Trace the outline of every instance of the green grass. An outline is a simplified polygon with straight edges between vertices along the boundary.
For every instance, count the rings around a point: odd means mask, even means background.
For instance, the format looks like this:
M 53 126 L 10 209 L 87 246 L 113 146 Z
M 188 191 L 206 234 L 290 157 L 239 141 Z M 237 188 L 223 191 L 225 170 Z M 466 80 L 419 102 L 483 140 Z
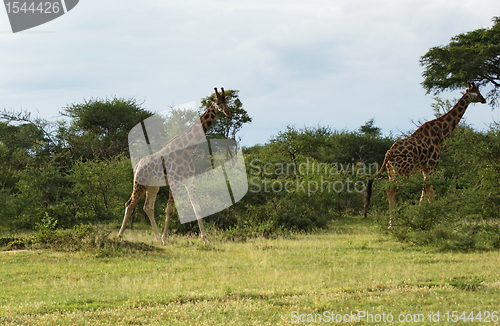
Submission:
M 139 250 L 107 256 L 92 252 L 58 252 L 47 250 L 0 252 L 0 324 L 7 325 L 298 325 L 292 321 L 292 312 L 303 314 L 319 314 L 326 312 L 346 314 L 367 311 L 371 314 L 392 314 L 396 319 L 399 314 L 424 314 L 425 324 L 430 325 L 429 312 L 440 312 L 440 324 L 448 325 L 443 319 L 447 311 L 471 312 L 500 310 L 498 299 L 500 295 L 500 262 L 496 251 L 485 251 L 469 253 L 428 251 L 396 242 L 365 220 L 351 218 L 334 222 L 329 230 L 311 235 L 294 235 L 289 238 L 267 239 L 255 239 L 240 243 L 220 241 L 212 233 L 211 244 L 203 245 L 200 238 L 175 236 L 169 238 L 169 245 L 157 251 Z M 150 231 L 126 231 L 125 240 L 155 245 Z M 363 321 L 358 325 L 374 324 Z

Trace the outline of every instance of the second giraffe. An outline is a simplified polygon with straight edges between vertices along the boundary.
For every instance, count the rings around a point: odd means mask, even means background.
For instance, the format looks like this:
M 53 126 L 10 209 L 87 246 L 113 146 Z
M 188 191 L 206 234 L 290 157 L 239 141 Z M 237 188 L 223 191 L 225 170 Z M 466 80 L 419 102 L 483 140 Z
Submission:
M 463 116 L 469 104 L 475 102 L 486 103 L 486 101 L 479 91 L 478 87 L 471 82 L 468 82 L 468 87 L 459 100 L 450 111 L 438 118 L 425 123 L 407 138 L 395 142 L 385 155 L 384 161 L 380 169 L 373 178 L 368 181 L 365 193 L 364 215 L 366 218 L 371 197 L 373 180 L 386 168 L 389 176 L 389 180 L 393 181 L 399 176 L 404 176 L 409 177 L 411 173 L 422 172 L 424 177 L 424 184 L 420 201 L 421 203 L 427 195 L 429 199 L 434 195 L 434 191 L 428 180 L 428 175 L 435 171 L 440 158 L 439 146 L 453 131 Z M 388 198 L 390 211 L 391 215 L 389 221 L 389 229 L 393 229 L 392 220 L 392 212 L 395 208 L 395 198 L 396 190 L 395 186 L 389 186 L 386 191 Z

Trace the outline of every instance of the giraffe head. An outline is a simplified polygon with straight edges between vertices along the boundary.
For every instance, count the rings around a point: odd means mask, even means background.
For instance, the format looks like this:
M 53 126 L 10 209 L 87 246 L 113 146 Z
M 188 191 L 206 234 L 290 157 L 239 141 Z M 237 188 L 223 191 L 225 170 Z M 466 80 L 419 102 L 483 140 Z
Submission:
M 212 98 L 212 102 L 216 109 L 219 111 L 223 112 L 227 117 L 231 116 L 231 113 L 228 107 L 226 102 L 226 98 L 224 90 L 224 88 L 221 88 L 221 93 L 217 92 L 217 88 L 214 88 L 215 92 L 215 98 Z
M 471 103 L 477 102 L 484 103 L 482 104 L 486 103 L 486 101 L 479 91 L 478 87 L 472 82 L 468 82 L 468 89 L 462 94 L 467 95 Z

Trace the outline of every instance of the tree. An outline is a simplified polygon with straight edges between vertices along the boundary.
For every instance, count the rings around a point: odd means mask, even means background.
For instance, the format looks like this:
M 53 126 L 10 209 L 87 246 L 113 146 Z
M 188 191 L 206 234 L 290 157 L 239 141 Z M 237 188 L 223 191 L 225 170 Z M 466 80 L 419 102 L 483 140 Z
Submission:
M 61 114 L 72 119 L 69 128 L 60 127 L 60 137 L 67 140 L 68 144 L 72 151 L 75 158 L 93 159 L 94 158 L 108 158 L 128 151 L 128 134 L 131 129 L 141 121 L 153 115 L 153 113 L 143 109 L 136 99 L 132 98 L 114 98 L 110 99 L 96 99 L 86 100 L 80 104 L 72 104 L 66 107 Z
M 215 120 L 208 132 L 206 136 L 212 136 L 222 138 L 237 140 L 236 135 L 241 129 L 244 124 L 252 121 L 247 112 L 243 107 L 238 95 L 239 90 L 225 90 L 226 102 L 231 113 L 230 117 L 220 114 Z M 214 93 L 209 96 L 202 99 L 200 111 L 203 112 L 212 104 L 212 100 L 215 96 Z
M 368 136 L 380 137 L 381 135 L 381 128 L 374 126 L 374 118 L 371 119 L 365 122 L 365 124 L 358 129 L 360 133 L 362 133 Z
M 452 38 L 448 45 L 435 47 L 431 48 L 425 55 L 420 58 L 420 64 L 425 67 L 423 74 L 424 80 L 422 83 L 428 94 L 432 91 L 436 94 L 447 89 L 451 90 L 463 87 L 467 81 L 474 81 L 480 86 L 490 85 L 494 88 L 489 91 L 486 97 L 492 107 L 498 106 L 498 99 L 500 95 L 500 17 L 493 17 L 494 26 L 489 29 L 479 29 L 458 35 Z
M 61 144 L 54 136 L 54 132 L 57 124 L 48 121 L 39 117 L 32 117 L 29 111 L 11 111 L 4 109 L 0 114 L 0 144 L 13 149 L 22 149 L 28 154 L 33 157 L 46 157 L 54 154 L 60 148 Z

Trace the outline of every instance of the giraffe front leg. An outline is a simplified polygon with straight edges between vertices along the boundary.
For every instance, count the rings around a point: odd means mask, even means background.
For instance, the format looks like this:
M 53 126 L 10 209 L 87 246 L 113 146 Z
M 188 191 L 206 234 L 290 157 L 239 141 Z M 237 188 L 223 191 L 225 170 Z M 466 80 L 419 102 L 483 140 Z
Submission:
M 205 244 L 208 244 L 209 242 L 206 234 L 205 231 L 203 223 L 201 219 L 198 220 L 199 228 L 201 233 L 201 237 Z

